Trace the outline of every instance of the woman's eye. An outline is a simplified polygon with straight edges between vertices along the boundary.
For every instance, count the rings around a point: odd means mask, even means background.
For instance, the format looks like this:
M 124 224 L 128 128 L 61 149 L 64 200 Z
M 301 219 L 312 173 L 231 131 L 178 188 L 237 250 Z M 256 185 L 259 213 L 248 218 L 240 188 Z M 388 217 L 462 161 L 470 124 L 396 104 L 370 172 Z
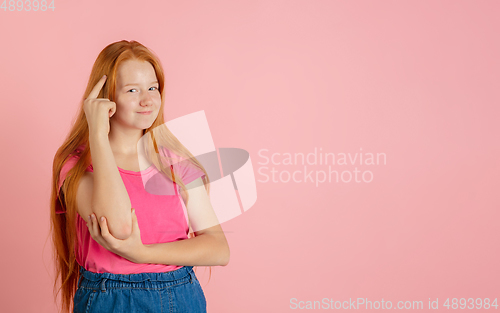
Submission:
M 158 90 L 158 88 L 157 87 L 150 87 L 150 89 L 151 91 L 151 88 L 154 88 L 154 90 Z M 131 89 L 129 90 L 127 91 L 129 92 L 137 89 Z

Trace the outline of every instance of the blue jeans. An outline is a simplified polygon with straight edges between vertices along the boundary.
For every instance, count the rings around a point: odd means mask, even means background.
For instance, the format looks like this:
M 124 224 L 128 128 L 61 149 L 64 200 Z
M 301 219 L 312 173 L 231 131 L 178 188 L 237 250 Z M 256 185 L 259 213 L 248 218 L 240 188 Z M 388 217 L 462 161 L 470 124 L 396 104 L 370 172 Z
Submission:
M 175 312 L 206 312 L 206 301 L 204 293 L 196 276 L 191 266 L 185 266 L 173 271 L 160 273 L 119 274 L 105 273 L 94 273 L 86 270 L 80 266 L 80 276 L 77 290 L 74 297 L 74 313 L 98 312 L 115 313 L 125 312 L 129 313 L 142 312 L 160 313 Z

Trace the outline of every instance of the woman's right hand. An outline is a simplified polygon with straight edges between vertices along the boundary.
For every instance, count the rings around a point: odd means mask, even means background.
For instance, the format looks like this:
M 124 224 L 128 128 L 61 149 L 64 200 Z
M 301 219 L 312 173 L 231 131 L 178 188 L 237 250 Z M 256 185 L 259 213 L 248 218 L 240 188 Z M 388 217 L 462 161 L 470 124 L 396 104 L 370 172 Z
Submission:
M 88 98 L 84 100 L 83 108 L 85 113 L 88 124 L 90 134 L 103 135 L 107 138 L 110 130 L 110 126 L 109 119 L 113 116 L 116 111 L 116 103 L 105 98 L 97 98 L 107 78 L 108 77 L 104 75 L 97 83 L 89 94 Z

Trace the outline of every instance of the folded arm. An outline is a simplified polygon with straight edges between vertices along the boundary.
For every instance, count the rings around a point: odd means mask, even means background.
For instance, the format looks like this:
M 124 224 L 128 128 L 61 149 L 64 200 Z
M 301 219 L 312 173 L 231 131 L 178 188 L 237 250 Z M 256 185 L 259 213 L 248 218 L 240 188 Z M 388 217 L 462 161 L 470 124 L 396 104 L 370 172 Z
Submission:
M 89 216 L 94 213 L 99 220 L 101 216 L 105 216 L 110 233 L 116 238 L 121 239 L 126 239 L 131 235 L 132 229 L 131 202 L 128 194 L 118 170 L 114 156 L 110 146 L 108 138 L 101 137 L 97 136 L 90 136 L 90 145 L 94 172 L 86 172 L 80 180 L 77 192 L 77 208 L 80 215 L 85 221 L 89 222 Z
M 92 219 L 89 225 L 89 230 L 93 238 L 105 248 L 135 263 L 147 263 L 186 266 L 224 266 L 228 264 L 230 256 L 230 250 L 225 236 L 212 207 L 207 193 L 199 177 L 198 179 L 186 185 L 189 195 L 189 201 L 187 207 L 188 215 L 194 230 L 195 237 L 178 241 L 144 245 L 140 239 L 140 232 L 135 214 L 132 214 L 132 232 L 130 237 L 125 240 L 120 240 L 111 235 L 108 230 L 106 217 L 102 220 Z

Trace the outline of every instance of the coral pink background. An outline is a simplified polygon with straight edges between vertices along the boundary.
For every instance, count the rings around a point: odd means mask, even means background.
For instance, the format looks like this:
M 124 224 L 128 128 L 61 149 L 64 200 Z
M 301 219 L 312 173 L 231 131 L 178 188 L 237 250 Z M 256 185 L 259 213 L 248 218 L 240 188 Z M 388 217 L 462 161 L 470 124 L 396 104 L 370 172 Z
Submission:
M 293 312 L 292 297 L 300 301 L 330 299 L 344 301 L 361 297 L 373 301 L 422 301 L 427 311 L 429 299 L 439 299 L 440 311 L 446 298 L 500 298 L 499 210 L 500 148 L 499 103 L 500 39 L 497 1 L 299 1 L 295 0 L 237 1 L 55 1 L 55 11 L 0 11 L 0 56 L 2 177 L 1 262 L 0 311 L 5 312 L 58 312 L 52 298 L 53 275 L 49 234 L 49 199 L 53 156 L 69 130 L 95 58 L 109 42 L 136 39 L 157 53 L 163 63 L 167 81 L 166 116 L 171 119 L 204 109 L 217 147 L 238 147 L 250 152 L 257 182 L 258 200 L 249 211 L 222 225 L 231 248 L 231 261 L 227 267 L 213 267 L 210 283 L 204 266 L 197 270 L 207 298 L 209 312 Z M 387 164 L 357 166 L 359 170 L 373 172 L 371 183 L 325 183 L 267 182 L 257 171 L 303 171 L 304 165 L 264 164 L 258 153 L 311 153 L 315 149 L 333 153 L 386 153 Z M 354 171 L 354 165 L 333 165 L 331 169 Z M 307 165 L 308 170 L 328 170 L 324 165 Z

